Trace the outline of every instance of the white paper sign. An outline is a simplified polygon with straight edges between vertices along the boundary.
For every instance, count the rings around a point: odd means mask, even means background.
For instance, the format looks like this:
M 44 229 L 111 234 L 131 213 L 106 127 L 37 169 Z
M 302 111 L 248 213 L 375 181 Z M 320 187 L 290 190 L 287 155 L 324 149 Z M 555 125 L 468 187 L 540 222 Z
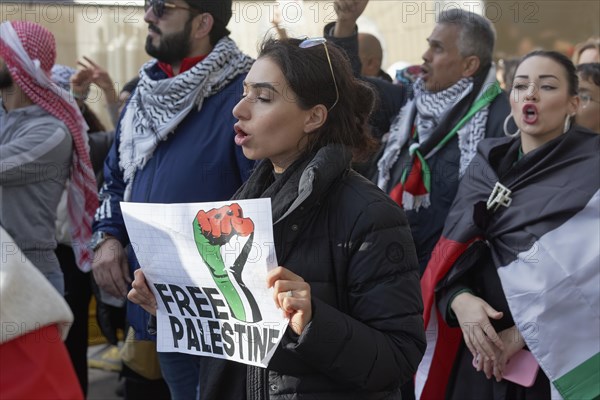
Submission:
M 159 352 L 178 352 L 223 358 L 248 364 L 266 367 L 283 335 L 288 323 L 276 307 L 272 295 L 272 289 L 266 288 L 266 276 L 269 270 L 277 266 L 273 237 L 270 198 L 234 201 L 186 204 L 165 204 L 121 203 L 121 208 L 131 243 L 147 280 L 157 299 L 157 348 Z

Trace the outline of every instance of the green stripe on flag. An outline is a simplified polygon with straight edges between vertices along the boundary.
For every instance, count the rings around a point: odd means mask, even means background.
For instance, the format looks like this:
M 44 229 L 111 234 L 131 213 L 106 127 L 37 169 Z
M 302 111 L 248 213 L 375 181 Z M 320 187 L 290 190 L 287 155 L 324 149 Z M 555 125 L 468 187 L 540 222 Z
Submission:
M 553 382 L 553 383 L 564 399 L 600 399 L 600 352 L 593 356 L 569 372 Z

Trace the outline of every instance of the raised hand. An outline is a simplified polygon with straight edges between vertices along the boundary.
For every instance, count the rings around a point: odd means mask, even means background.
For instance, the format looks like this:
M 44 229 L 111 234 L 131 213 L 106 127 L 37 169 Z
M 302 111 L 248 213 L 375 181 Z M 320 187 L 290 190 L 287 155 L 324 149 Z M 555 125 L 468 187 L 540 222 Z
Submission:
M 368 3 L 368 0 L 334 0 L 334 9 L 337 15 L 337 18 L 334 33 L 334 37 L 344 37 L 349 36 L 354 32 L 354 28 L 357 20 L 364 11 Z
M 78 61 L 77 63 L 81 68 L 71 78 L 71 84 L 74 93 L 86 93 L 89 89 L 90 84 L 93 83 L 99 87 L 104 93 L 109 104 L 118 102 L 118 96 L 114 87 L 114 82 L 106 70 L 89 58 L 84 56 L 82 61 Z
M 279 39 L 284 39 L 288 38 L 287 32 L 286 32 L 285 28 L 281 27 L 282 19 L 281 13 L 280 12 L 279 7 L 276 6 L 274 9 L 273 19 L 272 19 L 271 23 L 277 32 L 278 34 Z

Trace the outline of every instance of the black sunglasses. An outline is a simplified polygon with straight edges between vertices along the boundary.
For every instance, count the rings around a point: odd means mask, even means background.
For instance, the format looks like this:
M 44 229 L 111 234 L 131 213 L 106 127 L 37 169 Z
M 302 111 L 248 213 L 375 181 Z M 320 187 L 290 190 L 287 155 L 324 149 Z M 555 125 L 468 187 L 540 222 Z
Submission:
M 151 6 L 153 12 L 157 18 L 161 18 L 164 14 L 165 8 L 174 9 L 182 9 L 192 11 L 192 9 L 188 7 L 180 6 L 170 3 L 164 1 L 166 0 L 145 0 L 144 8 L 146 13 Z

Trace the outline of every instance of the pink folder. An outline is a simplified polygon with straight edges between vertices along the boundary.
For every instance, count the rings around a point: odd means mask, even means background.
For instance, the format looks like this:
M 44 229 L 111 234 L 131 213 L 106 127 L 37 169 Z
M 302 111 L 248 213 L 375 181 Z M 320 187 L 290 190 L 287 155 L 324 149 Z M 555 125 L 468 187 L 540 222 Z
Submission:
M 535 382 L 539 368 L 537 361 L 531 352 L 521 348 L 507 363 L 503 375 L 503 379 L 513 382 L 525 387 L 531 387 Z M 473 358 L 473 366 L 477 367 L 477 359 Z

